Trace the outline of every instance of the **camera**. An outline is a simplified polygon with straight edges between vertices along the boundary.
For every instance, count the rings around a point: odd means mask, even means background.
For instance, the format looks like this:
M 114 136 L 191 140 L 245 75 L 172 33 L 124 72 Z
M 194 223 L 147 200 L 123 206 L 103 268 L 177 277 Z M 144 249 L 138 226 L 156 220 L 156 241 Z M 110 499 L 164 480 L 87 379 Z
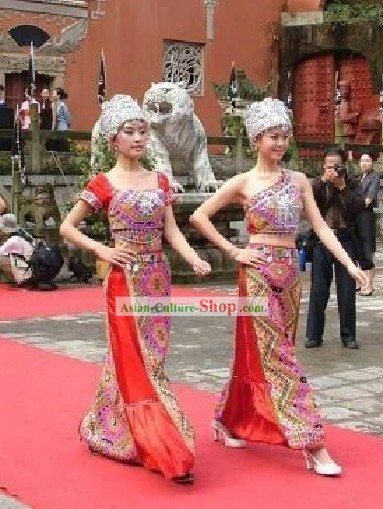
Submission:
M 347 169 L 345 165 L 340 165 L 336 164 L 335 166 L 334 164 L 334 170 L 337 174 L 338 177 L 345 177 L 347 174 Z

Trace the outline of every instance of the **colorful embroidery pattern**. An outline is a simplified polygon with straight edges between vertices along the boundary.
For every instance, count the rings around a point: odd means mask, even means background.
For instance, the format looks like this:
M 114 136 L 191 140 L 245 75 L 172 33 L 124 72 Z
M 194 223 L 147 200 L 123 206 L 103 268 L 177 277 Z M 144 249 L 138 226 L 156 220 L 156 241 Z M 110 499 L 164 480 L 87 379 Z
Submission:
M 248 440 L 282 444 L 294 448 L 317 448 L 324 445 L 324 430 L 313 394 L 295 356 L 295 343 L 301 293 L 301 287 L 296 249 L 290 248 L 250 244 L 251 248 L 260 250 L 266 257 L 266 262 L 255 267 L 242 266 L 240 270 L 240 296 L 267 297 L 268 309 L 267 316 L 254 315 L 247 321 L 237 322 L 235 341 L 236 353 L 230 380 L 223 389 L 216 408 L 216 418 L 223 421 L 238 436 Z M 302 208 L 301 190 L 293 184 L 291 172 L 283 172 L 281 178 L 272 186 L 252 196 L 246 208 L 246 219 L 249 233 L 296 233 Z M 246 411 L 235 407 L 235 399 L 240 400 Z M 242 437 L 241 433 L 249 435 Z
M 281 178 L 273 185 L 253 195 L 248 202 L 246 209 L 246 220 L 249 233 L 295 233 L 299 223 L 302 208 L 301 191 L 294 183 L 290 172 L 283 171 Z
M 90 410 L 83 419 L 80 426 L 80 434 L 92 450 L 116 459 L 126 461 L 130 461 L 136 459 L 136 451 L 126 418 L 124 410 L 124 404 L 119 392 L 111 351 L 109 350 L 103 369 L 102 375 L 96 392 L 96 396 Z
M 95 399 L 89 411 L 83 419 L 80 428 L 81 435 L 93 450 L 114 458 L 126 461 L 139 460 L 133 437 L 135 408 L 144 405 L 148 408 L 152 405 L 154 415 L 159 415 L 155 408 L 160 404 L 174 424 L 175 432 L 183 440 L 186 450 L 194 452 L 194 430 L 179 406 L 164 371 L 165 357 L 169 347 L 170 317 L 164 314 L 152 316 L 144 314 L 133 318 L 140 354 L 144 365 L 146 376 L 154 390 L 152 398 L 129 404 L 124 402 L 117 374 L 117 360 L 113 358 L 112 339 L 116 345 L 125 344 L 119 327 L 115 324 L 112 338 L 112 330 L 108 322 L 106 328 L 109 352 L 98 387 Z M 137 244 L 136 260 L 123 273 L 124 288 L 128 296 L 163 297 L 170 296 L 171 284 L 171 275 L 168 262 L 161 248 L 165 209 L 171 197 L 171 189 L 162 188 L 138 192 L 130 190 L 112 192 L 110 196 L 104 196 L 106 179 L 100 175 L 89 185 L 89 189 L 82 193 L 82 198 L 92 204 L 98 202 L 107 211 L 112 235 L 121 246 L 126 242 Z M 114 317 L 114 312 L 108 299 L 108 295 L 115 295 L 109 282 L 115 272 L 111 271 L 105 280 L 105 293 L 109 317 Z M 134 340 L 128 340 L 129 348 L 136 348 Z M 185 454 L 179 449 L 179 445 L 175 454 Z
M 265 378 L 269 385 L 271 397 L 276 415 L 280 425 L 284 431 L 289 446 L 293 448 L 313 448 L 323 445 L 324 437 L 323 427 L 312 392 L 297 361 L 295 354 L 296 325 L 298 320 L 301 289 L 298 264 L 283 258 L 261 266 L 260 270 L 246 268 L 247 295 L 258 295 L 267 297 L 269 304 L 269 312 L 267 317 L 260 316 L 252 318 L 253 326 L 262 363 Z

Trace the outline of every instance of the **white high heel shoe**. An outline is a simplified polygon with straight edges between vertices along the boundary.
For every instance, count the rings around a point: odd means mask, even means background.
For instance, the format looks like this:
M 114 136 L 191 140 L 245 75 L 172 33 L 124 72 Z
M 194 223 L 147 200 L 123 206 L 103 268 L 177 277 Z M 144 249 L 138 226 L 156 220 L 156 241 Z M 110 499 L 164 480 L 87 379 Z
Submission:
M 232 437 L 226 427 L 222 425 L 219 421 L 212 421 L 211 425 L 213 429 L 213 441 L 221 441 L 226 447 L 237 448 L 245 448 L 246 444 L 245 440 Z
M 333 461 L 326 463 L 322 463 L 309 451 L 303 449 L 302 453 L 305 459 L 307 468 L 308 470 L 312 470 L 316 473 L 320 475 L 329 476 L 339 476 L 342 472 L 342 467 Z

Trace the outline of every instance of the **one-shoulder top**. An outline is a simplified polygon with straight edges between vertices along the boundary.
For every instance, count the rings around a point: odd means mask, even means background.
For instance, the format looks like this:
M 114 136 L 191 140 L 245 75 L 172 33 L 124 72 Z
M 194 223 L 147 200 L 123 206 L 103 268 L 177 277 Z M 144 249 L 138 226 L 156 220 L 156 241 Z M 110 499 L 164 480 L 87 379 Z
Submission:
M 245 215 L 248 234 L 273 233 L 288 233 L 295 234 L 298 228 L 302 209 L 302 198 L 300 188 L 294 183 L 293 179 L 292 172 L 283 170 L 279 179 L 273 184 L 261 191 L 254 193 L 250 198 L 245 207 Z
M 164 225 L 165 209 L 173 201 L 172 189 L 166 175 L 158 172 L 158 188 L 143 190 L 123 189 L 125 190 L 115 189 L 104 174 L 100 173 L 91 179 L 84 190 L 80 193 L 79 198 L 87 203 L 96 211 L 103 211 L 107 214 L 111 236 L 116 241 L 122 241 L 137 244 L 137 251 L 146 252 L 161 249 L 161 242 Z

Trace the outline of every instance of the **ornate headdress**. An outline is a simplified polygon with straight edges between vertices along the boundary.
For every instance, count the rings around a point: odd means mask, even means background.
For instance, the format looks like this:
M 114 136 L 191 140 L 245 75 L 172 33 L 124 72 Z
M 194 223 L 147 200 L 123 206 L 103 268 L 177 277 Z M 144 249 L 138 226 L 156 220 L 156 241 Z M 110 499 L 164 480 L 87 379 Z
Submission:
M 142 120 L 146 121 L 145 114 L 138 102 L 128 95 L 119 94 L 114 96 L 111 100 L 105 101 L 102 105 L 102 112 L 100 118 L 100 133 L 109 139 L 115 135 L 116 135 L 120 127 L 126 122 L 137 120 Z
M 253 102 L 246 110 L 244 116 L 245 124 L 249 139 L 252 140 L 262 133 L 272 128 L 279 127 L 287 131 L 292 131 L 292 125 L 290 117 L 290 111 L 282 101 L 268 97 L 261 101 Z

